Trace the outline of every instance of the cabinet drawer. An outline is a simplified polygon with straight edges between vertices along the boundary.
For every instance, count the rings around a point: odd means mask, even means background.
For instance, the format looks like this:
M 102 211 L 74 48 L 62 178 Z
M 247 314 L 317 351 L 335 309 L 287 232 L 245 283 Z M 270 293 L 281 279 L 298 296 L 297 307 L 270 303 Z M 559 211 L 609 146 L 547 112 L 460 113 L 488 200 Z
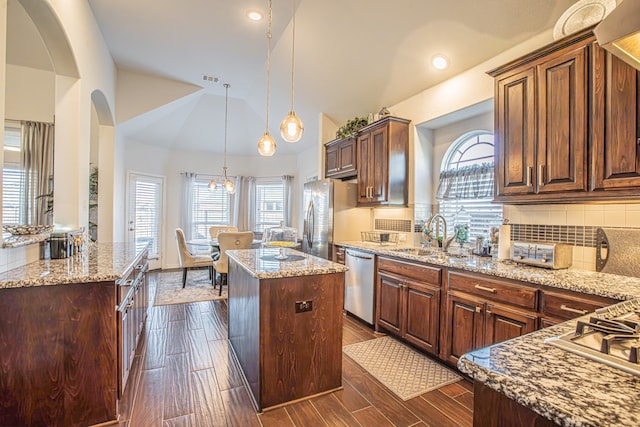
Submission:
M 455 289 L 488 299 L 535 310 L 537 306 L 537 290 L 535 289 L 511 283 L 497 279 L 487 278 L 472 274 L 453 271 L 449 271 L 449 288 Z
M 543 291 L 541 300 L 542 308 L 542 313 L 547 316 L 557 317 L 566 320 L 572 319 L 593 312 L 597 309 L 613 304 L 618 301 L 597 297 L 590 297 L 579 294 L 566 294 Z
M 387 271 L 398 274 L 404 277 L 421 282 L 425 282 L 436 285 L 441 285 L 442 268 L 422 265 L 380 257 L 378 258 L 378 269 Z

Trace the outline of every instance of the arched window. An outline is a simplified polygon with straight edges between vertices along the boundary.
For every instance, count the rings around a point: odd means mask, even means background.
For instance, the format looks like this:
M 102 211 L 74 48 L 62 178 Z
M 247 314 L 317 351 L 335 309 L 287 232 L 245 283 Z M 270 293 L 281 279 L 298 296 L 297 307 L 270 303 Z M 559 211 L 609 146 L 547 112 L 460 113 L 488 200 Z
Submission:
M 456 223 L 470 223 L 470 238 L 485 234 L 491 226 L 498 226 L 501 222 L 502 209 L 501 205 L 491 204 L 494 194 L 494 139 L 492 133 L 485 131 L 473 131 L 463 135 L 456 140 L 446 152 L 441 166 L 440 181 L 436 196 L 439 201 L 439 212 L 444 215 L 452 231 Z

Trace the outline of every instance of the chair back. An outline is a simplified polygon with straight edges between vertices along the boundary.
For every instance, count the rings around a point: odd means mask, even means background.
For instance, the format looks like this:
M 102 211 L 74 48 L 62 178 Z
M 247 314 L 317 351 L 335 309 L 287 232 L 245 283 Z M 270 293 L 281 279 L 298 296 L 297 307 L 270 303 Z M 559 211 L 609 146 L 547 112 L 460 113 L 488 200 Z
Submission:
M 251 249 L 254 235 L 254 233 L 250 231 L 244 232 L 223 232 L 217 235 L 220 251 L 220 257 L 218 262 L 227 266 L 228 260 L 226 252 L 227 250 L 246 249 Z
M 237 227 L 233 226 L 210 226 L 209 231 L 211 239 L 217 239 L 218 233 L 221 232 L 236 232 L 238 231 Z
M 187 248 L 186 239 L 183 230 L 180 228 L 175 228 L 175 235 L 178 251 L 178 257 L 180 266 L 182 269 L 185 265 L 185 263 L 191 256 L 191 255 Z

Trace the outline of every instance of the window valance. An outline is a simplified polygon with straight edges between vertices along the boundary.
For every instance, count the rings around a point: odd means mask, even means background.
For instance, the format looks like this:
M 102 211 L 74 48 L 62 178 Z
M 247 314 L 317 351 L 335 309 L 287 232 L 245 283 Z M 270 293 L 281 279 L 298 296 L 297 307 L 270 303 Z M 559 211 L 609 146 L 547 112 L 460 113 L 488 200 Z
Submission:
M 440 183 L 436 195 L 436 199 L 443 200 L 476 199 L 493 197 L 494 185 L 494 167 L 493 163 L 485 163 L 481 165 L 476 164 L 461 168 L 442 171 L 440 175 Z

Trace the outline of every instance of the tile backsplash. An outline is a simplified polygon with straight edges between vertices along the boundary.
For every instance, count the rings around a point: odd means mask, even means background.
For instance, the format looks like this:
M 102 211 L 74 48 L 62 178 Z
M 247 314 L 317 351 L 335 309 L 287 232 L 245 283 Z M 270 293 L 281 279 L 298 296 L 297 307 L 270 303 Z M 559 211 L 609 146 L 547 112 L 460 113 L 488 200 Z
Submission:
M 568 243 L 573 245 L 573 268 L 595 271 L 595 230 L 600 227 L 640 228 L 640 203 L 630 203 L 626 204 L 599 204 L 595 205 L 575 204 L 541 205 L 503 205 L 503 217 L 508 219 L 512 226 L 512 238 L 520 240 L 526 240 L 551 241 L 559 243 Z

